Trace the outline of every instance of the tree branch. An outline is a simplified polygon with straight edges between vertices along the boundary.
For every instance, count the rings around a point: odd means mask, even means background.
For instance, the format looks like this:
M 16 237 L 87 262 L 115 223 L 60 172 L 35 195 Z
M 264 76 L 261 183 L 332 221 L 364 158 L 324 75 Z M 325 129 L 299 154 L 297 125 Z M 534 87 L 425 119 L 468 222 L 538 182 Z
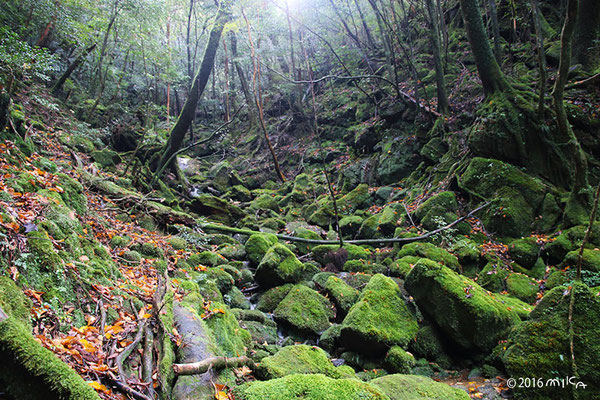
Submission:
M 240 357 L 235 357 L 231 358 L 225 357 L 211 357 L 198 362 L 185 364 L 173 364 L 173 370 L 176 375 L 192 375 L 205 373 L 212 368 L 219 369 L 230 368 L 234 368 L 246 365 L 253 369 L 255 368 L 255 364 L 253 360 L 245 356 Z

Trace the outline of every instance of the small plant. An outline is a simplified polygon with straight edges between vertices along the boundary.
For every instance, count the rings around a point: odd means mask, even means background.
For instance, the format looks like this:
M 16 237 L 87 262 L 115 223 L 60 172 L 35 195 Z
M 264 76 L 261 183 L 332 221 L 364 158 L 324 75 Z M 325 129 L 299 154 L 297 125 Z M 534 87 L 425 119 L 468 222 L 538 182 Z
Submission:
M 453 228 L 449 228 L 438 233 L 432 236 L 435 241 L 439 241 L 440 246 L 450 248 L 448 247 L 452 247 L 457 239 L 455 236 L 458 229 Z M 447 225 L 448 223 L 443 216 L 433 216 L 433 221 L 436 225 L 437 229 L 441 228 Z

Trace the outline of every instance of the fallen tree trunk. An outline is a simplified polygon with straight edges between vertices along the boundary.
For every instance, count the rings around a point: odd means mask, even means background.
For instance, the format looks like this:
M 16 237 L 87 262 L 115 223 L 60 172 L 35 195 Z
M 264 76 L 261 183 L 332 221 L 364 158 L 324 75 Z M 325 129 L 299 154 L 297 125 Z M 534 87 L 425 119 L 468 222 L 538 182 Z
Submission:
M 371 245 L 401 243 L 406 244 L 427 239 L 437 234 L 453 227 L 472 216 L 479 211 L 487 207 L 491 203 L 487 202 L 473 210 L 466 215 L 445 226 L 439 228 L 419 236 L 403 238 L 362 239 L 354 240 L 345 240 L 344 243 L 351 244 L 373 244 Z M 200 223 L 198 226 L 202 229 L 238 234 L 247 235 L 259 234 L 263 232 L 246 229 L 235 228 L 211 223 Z M 340 243 L 336 240 L 322 240 L 301 238 L 289 235 L 281 234 L 275 234 L 279 239 L 302 243 L 321 245 L 333 245 Z
M 173 364 L 173 370 L 176 375 L 190 375 L 201 374 L 213 369 L 237 368 L 245 365 L 251 368 L 255 367 L 254 361 L 248 357 L 243 356 L 241 357 L 234 357 L 230 358 L 226 357 L 211 357 L 195 363 L 179 364 Z

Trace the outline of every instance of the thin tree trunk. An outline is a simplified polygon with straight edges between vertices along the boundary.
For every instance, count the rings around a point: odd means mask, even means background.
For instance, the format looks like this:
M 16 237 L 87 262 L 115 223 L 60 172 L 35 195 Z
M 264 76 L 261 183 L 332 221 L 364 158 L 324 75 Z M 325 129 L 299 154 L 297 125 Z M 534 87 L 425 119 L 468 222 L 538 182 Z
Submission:
M 541 28 L 540 13 L 539 5 L 537 0 L 531 0 L 532 15 L 536 36 L 536 46 L 537 46 L 540 81 L 539 83 L 540 89 L 538 105 L 538 115 L 541 121 L 544 115 L 544 108 L 546 93 L 546 60 L 544 48 L 544 42 L 543 33 Z
M 498 22 L 497 8 L 495 0 L 489 0 L 492 28 L 494 39 L 494 53 L 496 60 L 499 65 L 502 65 L 502 51 L 500 43 L 499 23 Z
M 564 104 L 564 89 L 568 78 L 568 74 L 571 63 L 572 39 L 577 17 L 578 0 L 568 0 L 566 16 L 561 36 L 561 47 L 559 67 L 553 92 L 553 96 L 559 129 L 562 141 L 561 143 L 566 145 L 574 163 L 574 181 L 572 191 L 578 198 L 582 190 L 588 187 L 587 174 L 587 161 L 584 153 L 574 133 L 568 120 Z
M 228 122 L 230 118 L 230 113 L 229 82 L 229 61 L 228 56 L 227 45 L 225 39 L 222 40 L 223 43 L 224 55 L 225 56 L 224 61 L 225 85 L 225 122 Z
M 436 80 L 438 100 L 438 111 L 443 115 L 449 115 L 449 107 L 444 74 L 443 69 L 442 58 L 440 48 L 440 34 L 438 24 L 438 19 L 436 15 L 436 8 L 432 0 L 426 0 L 426 7 L 428 12 L 431 25 L 431 29 L 430 34 L 432 43 L 434 63 L 436 74 Z
M 580 0 L 579 3 L 577 21 L 574 32 L 573 51 L 573 56 L 576 63 L 582 64 L 585 70 L 592 71 L 600 66 L 600 0 Z
M 237 72 L 240 83 L 245 100 L 248 107 L 248 115 L 251 128 L 257 126 L 256 113 L 256 107 L 255 103 L 252 98 L 250 91 L 249 85 L 242 67 L 237 59 L 237 39 L 233 31 L 231 34 L 231 49 L 234 66 Z
M 356 6 L 359 13 L 365 34 L 368 42 L 373 49 L 377 47 L 372 37 L 370 30 L 367 23 L 363 12 L 358 1 L 359 0 L 354 0 L 354 2 Z
M 68 67 L 66 71 L 64 72 L 56 83 L 53 88 L 53 95 L 58 96 L 61 91 L 63 86 L 66 81 L 71 75 L 79 66 L 89 54 L 94 50 L 97 45 L 98 44 L 94 43 L 83 51 Z
M 253 77 L 253 82 L 255 94 L 255 102 L 258 109 L 259 120 L 267 144 L 272 157 L 276 173 L 278 177 L 284 183 L 286 179 L 282 172 L 273 146 L 269 138 L 264 118 L 263 104 L 260 80 L 260 68 L 251 33 L 250 25 L 243 9 L 242 10 L 242 14 L 247 26 L 248 37 L 250 44 L 254 70 Z
M 216 54 L 218 49 L 221 36 L 225 23 L 229 20 L 230 16 L 229 10 L 226 10 L 224 6 L 220 6 L 214 24 L 209 36 L 203 59 L 187 99 L 176 123 L 170 132 L 168 141 L 164 148 L 156 169 L 157 172 L 162 168 L 175 152 L 179 150 L 183 142 L 185 135 L 194 119 L 197 105 L 200 97 L 203 93 L 213 68 Z

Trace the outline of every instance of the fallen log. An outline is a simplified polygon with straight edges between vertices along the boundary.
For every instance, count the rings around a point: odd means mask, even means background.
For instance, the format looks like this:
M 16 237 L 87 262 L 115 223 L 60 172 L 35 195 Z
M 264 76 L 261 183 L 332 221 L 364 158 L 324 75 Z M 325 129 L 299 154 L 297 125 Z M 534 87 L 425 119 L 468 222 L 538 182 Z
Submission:
M 176 375 L 190 375 L 201 374 L 213 369 L 237 368 L 245 365 L 253 369 L 255 368 L 255 364 L 253 360 L 243 355 L 242 357 L 213 357 L 202 360 L 198 362 L 183 364 L 173 364 L 173 370 Z

